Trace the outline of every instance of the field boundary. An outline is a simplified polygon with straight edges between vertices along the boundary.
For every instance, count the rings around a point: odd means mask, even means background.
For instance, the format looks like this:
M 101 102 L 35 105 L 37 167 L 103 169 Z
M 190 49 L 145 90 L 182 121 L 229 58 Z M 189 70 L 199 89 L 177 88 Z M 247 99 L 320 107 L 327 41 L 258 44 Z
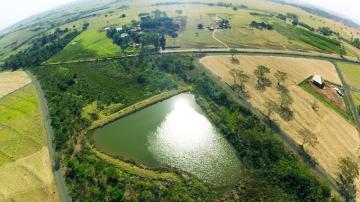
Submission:
M 60 168 L 56 170 L 55 166 L 57 163 L 55 148 L 53 144 L 54 135 L 53 130 L 51 125 L 51 121 L 47 105 L 47 101 L 43 92 L 40 84 L 35 76 L 29 71 L 24 71 L 28 74 L 32 81 L 35 87 L 39 100 L 40 109 L 42 114 L 42 118 L 43 120 L 46 133 L 47 145 L 50 156 L 50 160 L 55 182 L 61 201 L 67 202 L 71 202 L 72 201 L 67 189 L 64 176 L 63 175 L 62 169 Z
M 88 131 L 93 130 L 97 128 L 103 127 L 105 125 L 136 112 L 141 110 L 149 106 L 153 105 L 157 103 L 165 100 L 176 95 L 189 91 L 191 89 L 188 87 L 181 87 L 177 89 L 164 92 L 149 98 L 136 103 L 119 111 L 112 114 L 96 121 L 87 129 Z

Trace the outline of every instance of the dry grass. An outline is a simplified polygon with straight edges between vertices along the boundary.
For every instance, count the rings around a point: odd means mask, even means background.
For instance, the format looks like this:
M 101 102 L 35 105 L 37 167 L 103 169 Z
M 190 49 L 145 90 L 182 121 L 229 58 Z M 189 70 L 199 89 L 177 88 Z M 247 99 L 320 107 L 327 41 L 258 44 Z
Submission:
M 59 199 L 53 177 L 53 174 L 50 165 L 50 161 L 49 152 L 47 147 L 43 147 L 40 151 L 26 157 L 0 167 L 0 201 L 26 201 L 30 199 L 34 199 L 37 201 L 59 201 Z
M 266 114 L 267 110 L 264 103 L 269 100 L 278 101 L 279 99 L 278 93 L 275 87 L 276 81 L 273 75 L 277 70 L 283 71 L 287 73 L 289 78 L 286 82 L 294 102 L 291 107 L 294 112 L 294 120 L 288 122 L 279 117 L 276 113 L 270 117 L 295 141 L 301 145 L 302 139 L 298 131 L 304 127 L 314 132 L 320 142 L 313 148 L 306 145 L 305 149 L 318 163 L 322 167 L 333 177 L 335 178 L 338 171 L 338 160 L 342 157 L 349 156 L 360 163 L 357 157 L 360 140 L 358 133 L 355 127 L 334 111 L 326 106 L 322 103 L 318 101 L 319 111 L 315 112 L 312 108 L 312 104 L 316 98 L 306 92 L 298 86 L 299 83 L 315 72 L 322 75 L 327 80 L 339 84 L 341 83 L 335 69 L 334 65 L 330 62 L 318 60 L 294 58 L 257 56 L 239 56 L 240 64 L 236 65 L 231 63 L 230 57 L 224 56 L 213 56 L 203 58 L 201 61 L 206 67 L 219 76 L 227 83 L 232 84 L 233 80 L 229 73 L 229 69 L 237 68 L 245 71 L 250 77 L 250 81 L 247 88 L 251 97 L 249 100 L 253 106 Z M 263 93 L 255 89 L 256 79 L 253 72 L 258 65 L 265 65 L 271 69 L 271 74 L 270 78 L 274 85 Z M 358 182 L 358 191 L 360 187 L 360 182 Z
M 1 98 L 30 83 L 32 81 L 31 80 L 27 74 L 23 71 L 17 71 L 13 72 L 4 72 L 0 73 L 0 98 Z

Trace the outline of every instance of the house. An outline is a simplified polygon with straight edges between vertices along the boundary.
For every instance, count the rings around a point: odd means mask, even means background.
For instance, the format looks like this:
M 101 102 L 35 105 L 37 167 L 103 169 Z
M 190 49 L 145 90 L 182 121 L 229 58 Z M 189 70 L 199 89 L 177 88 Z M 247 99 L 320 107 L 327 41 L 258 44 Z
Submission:
M 324 88 L 325 84 L 324 80 L 322 79 L 321 75 L 314 75 L 311 80 L 312 83 L 318 87 L 322 89 Z

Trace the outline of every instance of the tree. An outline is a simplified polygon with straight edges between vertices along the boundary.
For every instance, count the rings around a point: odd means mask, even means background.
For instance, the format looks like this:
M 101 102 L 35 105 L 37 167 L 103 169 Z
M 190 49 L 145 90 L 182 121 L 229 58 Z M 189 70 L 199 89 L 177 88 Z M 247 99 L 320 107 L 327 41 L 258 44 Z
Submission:
M 280 104 L 281 102 L 280 107 L 283 109 L 289 107 L 289 104 L 290 106 L 293 102 L 293 98 L 289 95 L 290 94 L 285 92 L 287 91 L 280 91 L 280 97 L 281 99 Z M 287 89 L 286 87 L 285 89 Z
M 246 93 L 246 89 L 245 82 L 246 84 L 249 80 L 249 76 L 243 71 L 238 69 L 232 69 L 231 71 L 230 69 L 230 74 L 231 74 L 234 80 L 234 87 L 240 91 L 242 93 Z
M 339 159 L 339 164 L 338 183 L 340 190 L 346 199 L 346 201 L 354 201 L 356 197 L 356 184 L 355 186 L 354 181 L 359 175 L 359 169 L 358 165 L 354 160 L 349 157 Z
M 288 78 L 287 73 L 283 72 L 278 70 L 275 74 L 275 78 L 277 79 L 278 85 L 278 86 L 282 85 L 283 82 Z
M 270 118 L 272 113 L 278 111 L 278 107 L 277 103 L 271 100 L 268 100 L 265 104 L 267 110 L 267 114 L 268 118 Z
M 259 90 L 264 90 L 267 88 L 265 87 L 270 87 L 272 83 L 271 83 L 270 79 L 269 79 L 265 76 L 270 73 L 270 69 L 268 67 L 261 65 L 262 66 L 258 66 L 254 73 L 257 78 L 257 83 L 256 88 Z
M 239 63 L 239 60 L 234 57 L 236 53 L 238 53 L 237 49 L 230 49 L 229 51 L 231 55 L 231 59 L 232 63 Z
M 315 99 L 312 104 L 312 109 L 316 112 L 320 111 L 319 110 L 319 106 L 317 101 Z
M 309 129 L 305 128 L 302 129 L 297 132 L 302 136 L 303 142 L 301 146 L 303 149 L 304 145 L 308 144 L 313 147 L 317 144 L 318 144 L 318 140 L 315 134 L 310 131 Z
M 197 26 L 198 29 L 203 29 L 204 28 L 203 24 L 199 23 Z

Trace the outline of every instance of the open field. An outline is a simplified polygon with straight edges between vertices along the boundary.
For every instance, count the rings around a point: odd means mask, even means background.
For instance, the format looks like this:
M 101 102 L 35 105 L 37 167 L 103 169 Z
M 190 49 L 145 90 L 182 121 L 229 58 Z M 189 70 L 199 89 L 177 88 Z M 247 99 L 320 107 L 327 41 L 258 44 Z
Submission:
M 222 56 L 211 56 L 201 59 L 201 62 L 209 69 L 230 85 L 233 83 L 233 79 L 229 72 L 232 68 L 242 69 L 250 76 L 250 81 L 246 86 L 250 96 L 249 100 L 253 106 L 265 114 L 268 114 L 265 103 L 269 100 L 278 101 L 279 97 L 276 88 L 272 87 L 267 89 L 264 93 L 255 89 L 256 79 L 253 72 L 258 65 L 265 65 L 271 69 L 271 76 L 269 76 L 274 86 L 276 84 L 276 80 L 273 76 L 276 70 L 287 72 L 289 79 L 285 82 L 294 101 L 291 107 L 294 113 L 294 119 L 288 122 L 284 120 L 276 114 L 271 115 L 271 119 L 277 123 L 295 142 L 302 145 L 302 139 L 298 131 L 304 128 L 314 132 L 318 139 L 319 143 L 313 147 L 305 145 L 305 149 L 317 162 L 322 167 L 335 179 L 338 171 L 337 164 L 339 158 L 349 156 L 359 163 L 358 154 L 358 148 L 360 144 L 360 140 L 356 128 L 337 113 L 319 101 L 319 111 L 315 112 L 312 108 L 312 103 L 317 99 L 297 85 L 315 72 L 322 75 L 324 79 L 337 84 L 341 83 L 335 69 L 334 65 L 326 61 L 295 58 L 269 57 L 261 56 L 241 56 L 237 57 L 241 63 L 238 66 L 231 63 L 230 57 Z M 358 180 L 358 191 L 360 184 Z
M 46 135 L 38 99 L 35 88 L 32 84 L 28 85 L 0 99 L 0 188 L 0 201 L 4 200 L 25 201 L 32 199 L 36 199 L 40 201 L 59 201 L 57 191 L 54 183 L 50 160 L 49 153 L 46 143 Z
M 3 97 L 28 84 L 32 81 L 31 80 L 25 72 L 21 71 L 16 71 L 14 72 L 0 72 L 0 99 Z
M 61 51 L 50 59 L 49 62 L 62 62 L 70 60 L 85 59 L 93 58 L 98 57 L 104 57 L 113 56 L 121 54 L 121 48 L 115 44 L 106 36 L 106 32 L 98 32 L 97 30 L 89 29 L 78 36 Z
M 354 88 L 360 89 L 360 65 L 358 64 L 352 64 L 344 62 L 337 62 L 337 65 L 344 76 L 346 80 L 346 82 L 352 87 L 356 87 Z
M 196 30 L 197 23 L 211 24 L 217 16 L 228 18 L 232 26 L 232 30 L 222 30 L 216 34 L 219 39 L 232 47 L 262 48 L 291 49 L 316 51 L 318 49 L 303 42 L 288 40 L 287 36 L 275 31 L 259 30 L 249 29 L 248 24 L 253 20 L 272 22 L 275 18 L 257 16 L 253 16 L 248 13 L 253 12 L 260 12 L 268 14 L 289 13 L 293 13 L 299 16 L 299 21 L 307 24 L 316 29 L 320 27 L 329 27 L 336 32 L 339 32 L 342 38 L 349 40 L 353 37 L 360 37 L 360 30 L 354 29 L 339 22 L 309 13 L 299 8 L 287 5 L 279 4 L 263 0 L 244 0 L 240 2 L 233 0 L 226 1 L 236 6 L 244 5 L 249 8 L 242 8 L 235 11 L 231 7 L 227 8 L 221 7 L 196 4 L 189 4 L 192 0 L 185 0 L 188 4 L 155 6 L 154 3 L 165 2 L 162 0 L 157 0 L 145 1 L 135 0 L 130 3 L 128 8 L 120 8 L 118 3 L 103 1 L 104 5 L 90 3 L 67 8 L 68 12 L 64 14 L 57 12 L 47 15 L 36 23 L 35 18 L 26 22 L 40 28 L 43 33 L 53 32 L 56 29 L 47 24 L 53 20 L 59 22 L 61 28 L 74 28 L 81 29 L 84 22 L 89 22 L 91 26 L 89 32 L 97 32 L 109 26 L 117 26 L 127 24 L 134 20 L 138 20 L 138 13 L 143 12 L 148 12 L 158 9 L 166 12 L 171 16 L 176 16 L 175 11 L 181 9 L 187 17 L 187 22 L 185 30 L 176 39 L 168 38 L 168 46 L 180 46 L 185 48 L 194 47 L 204 48 L 207 47 L 222 47 L 222 45 L 212 38 L 212 33 L 206 30 Z M 20 45 L 29 38 L 39 34 L 39 31 L 30 31 L 32 26 L 26 25 L 22 25 L 28 29 L 20 29 L 1 38 L 0 39 L 0 58 L 6 58 L 10 53 L 10 46 Z M 79 44 L 71 48 L 61 56 L 60 54 L 58 60 L 76 53 L 80 50 L 84 51 L 84 56 L 88 57 L 92 57 L 94 53 L 93 50 L 101 49 L 104 50 L 108 42 L 100 43 L 104 39 L 100 32 L 92 39 L 98 42 L 92 47 L 87 47 L 88 43 L 82 46 Z M 344 44 L 347 54 L 351 56 L 359 56 L 359 52 L 348 44 Z M 215 0 L 200 0 L 199 3 L 219 3 Z M 115 54 L 115 47 L 109 49 L 111 54 Z M 27 42 L 18 49 L 25 49 L 22 47 L 29 47 Z M 74 17 L 76 13 L 82 13 L 78 18 Z M 120 18 L 121 14 L 126 14 L 126 18 Z M 106 57 L 109 53 L 103 52 Z

